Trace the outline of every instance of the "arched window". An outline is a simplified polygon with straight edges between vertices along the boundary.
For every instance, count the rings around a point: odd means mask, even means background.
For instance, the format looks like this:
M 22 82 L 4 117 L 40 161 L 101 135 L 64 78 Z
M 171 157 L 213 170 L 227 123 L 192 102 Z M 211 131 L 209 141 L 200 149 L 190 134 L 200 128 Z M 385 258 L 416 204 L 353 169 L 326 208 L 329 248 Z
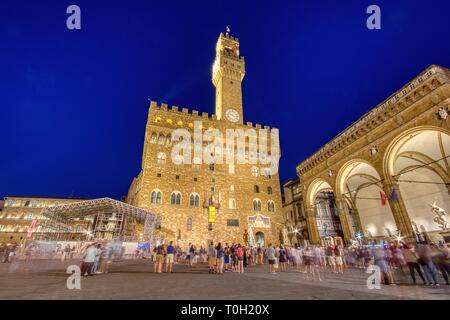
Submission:
M 160 190 L 153 190 L 151 193 L 151 203 L 154 204 L 161 204 L 162 200 L 162 194 Z
M 200 203 L 199 195 L 195 193 L 193 193 L 190 195 L 189 202 L 190 207 L 199 207 L 199 201 Z
M 253 199 L 253 210 L 256 211 L 261 211 L 261 201 L 259 199 L 255 199 L 254 201 Z
M 157 134 L 156 133 L 152 133 L 151 138 L 151 143 L 156 143 L 157 141 Z
M 254 191 L 255 193 L 259 193 L 260 192 L 259 187 L 258 185 L 254 185 Z
M 212 163 L 210 165 L 210 171 L 215 171 L 215 165 L 216 164 Z
M 163 152 L 161 152 L 157 154 L 157 163 L 160 164 L 165 164 L 166 160 L 166 154 Z
M 255 177 L 259 175 L 259 171 L 258 167 L 254 166 L 253 166 L 251 170 L 252 176 L 256 176 Z
M 181 193 L 177 192 L 173 192 L 171 195 L 171 205 L 175 205 L 180 206 L 181 204 Z
M 269 200 L 268 203 L 268 210 L 269 212 L 273 212 L 275 211 L 274 202 L 271 200 Z M 292 215 L 292 211 L 291 214 L 291 218 L 293 218 Z
M 269 186 L 267 189 L 267 193 L 270 194 L 272 194 L 272 187 Z
M 171 136 L 169 133 L 166 137 L 166 145 L 171 145 Z
M 236 209 L 236 200 L 234 199 L 229 199 L 229 209 Z
M 160 145 L 164 145 L 165 143 L 165 141 L 166 137 L 162 134 L 160 134 L 158 138 L 158 142 Z
M 186 224 L 187 231 L 191 231 L 192 229 L 192 219 L 190 216 L 187 220 L 187 226 Z

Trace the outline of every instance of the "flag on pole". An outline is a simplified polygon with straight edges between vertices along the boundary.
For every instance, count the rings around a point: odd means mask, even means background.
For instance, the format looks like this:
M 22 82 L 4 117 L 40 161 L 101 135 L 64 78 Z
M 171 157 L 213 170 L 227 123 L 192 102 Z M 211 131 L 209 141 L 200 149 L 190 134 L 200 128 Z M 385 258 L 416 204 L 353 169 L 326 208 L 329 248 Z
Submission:
M 395 187 L 393 187 L 391 192 L 390 197 L 391 201 L 395 201 L 394 202 L 398 200 L 398 198 L 397 193 Z
M 387 201 L 387 197 L 385 193 L 382 191 L 380 191 L 381 202 L 382 206 L 385 206 Z

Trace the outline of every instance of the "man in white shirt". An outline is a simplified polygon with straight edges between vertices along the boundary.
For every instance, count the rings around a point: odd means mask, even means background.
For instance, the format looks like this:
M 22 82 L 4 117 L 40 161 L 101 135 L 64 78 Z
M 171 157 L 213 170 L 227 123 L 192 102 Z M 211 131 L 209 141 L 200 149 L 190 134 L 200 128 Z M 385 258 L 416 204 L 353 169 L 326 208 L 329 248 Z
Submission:
M 92 268 L 94 264 L 97 254 L 97 250 L 95 242 L 94 244 L 91 244 L 87 249 L 83 260 L 85 273 L 84 272 L 84 276 L 88 276 L 92 274 Z

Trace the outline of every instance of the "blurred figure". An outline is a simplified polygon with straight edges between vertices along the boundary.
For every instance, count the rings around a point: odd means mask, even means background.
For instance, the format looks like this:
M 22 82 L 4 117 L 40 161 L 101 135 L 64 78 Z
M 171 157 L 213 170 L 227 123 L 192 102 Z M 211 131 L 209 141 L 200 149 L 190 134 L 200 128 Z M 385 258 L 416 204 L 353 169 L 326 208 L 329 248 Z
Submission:
M 431 254 L 433 263 L 441 273 L 446 283 L 446 285 L 449 285 L 450 267 L 448 263 L 448 250 L 442 250 L 445 248 L 439 248 L 435 243 L 431 244 L 431 249 L 432 253 Z
M 331 269 L 332 273 L 336 273 L 336 269 L 335 252 L 335 247 L 330 243 L 326 249 L 325 253 L 327 262 Z
M 413 246 L 411 248 L 404 244 L 403 249 L 403 256 L 407 265 L 409 269 L 410 275 L 412 279 L 414 284 L 418 283 L 416 281 L 415 272 L 417 272 L 425 286 L 427 283 L 423 275 L 419 264 L 417 261 L 418 259 Z
M 424 270 L 425 276 L 427 278 L 428 284 L 433 285 L 439 286 L 439 284 L 437 280 L 437 274 L 436 269 L 433 263 L 431 253 L 432 255 L 432 250 L 428 244 L 420 244 L 417 248 L 417 253 L 419 257 L 418 262 Z
M 376 266 L 378 266 L 382 275 L 382 279 L 384 279 L 384 283 L 387 285 L 395 286 L 397 284 L 395 284 L 393 276 L 390 270 L 386 252 L 390 251 L 387 247 L 386 249 L 388 250 L 383 250 L 383 248 L 377 247 L 375 247 L 373 251 L 374 262 Z
M 344 264 L 342 254 L 343 256 L 343 251 L 341 247 L 337 245 L 334 251 L 334 256 L 337 270 L 335 271 L 338 273 L 344 274 L 343 273 L 343 266 Z
M 88 246 L 85 253 L 83 260 L 83 274 L 85 277 L 93 275 L 92 274 L 92 268 L 94 264 L 96 258 L 97 252 L 96 243 L 93 243 Z

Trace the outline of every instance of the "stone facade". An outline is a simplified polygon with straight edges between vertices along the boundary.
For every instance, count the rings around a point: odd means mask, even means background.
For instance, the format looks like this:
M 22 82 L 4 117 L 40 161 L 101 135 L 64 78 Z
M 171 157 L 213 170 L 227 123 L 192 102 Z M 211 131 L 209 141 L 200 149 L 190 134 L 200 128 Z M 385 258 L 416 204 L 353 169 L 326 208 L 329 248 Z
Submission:
M 155 102 L 151 102 L 148 115 L 143 151 L 141 171 L 131 184 L 126 201 L 131 204 L 157 214 L 161 217 L 160 237 L 168 241 L 172 240 L 182 245 L 192 243 L 204 246 L 209 239 L 218 242 L 252 243 L 254 239 L 263 239 L 266 245 L 270 242 L 279 242 L 282 225 L 282 208 L 280 186 L 278 172 L 271 174 L 267 170 L 269 166 L 258 163 L 230 164 L 217 162 L 213 164 L 206 163 L 195 155 L 193 149 L 188 161 L 181 164 L 175 164 L 171 156 L 174 146 L 178 141 L 173 141 L 175 129 L 184 129 L 192 135 L 196 127 L 202 134 L 216 130 L 224 134 L 227 129 L 253 129 L 257 134 L 262 129 L 272 130 L 271 128 L 248 122 L 244 124 L 243 117 L 242 89 L 241 84 L 245 74 L 245 62 L 239 51 L 239 40 L 226 34 L 219 35 L 216 49 L 216 57 L 212 72 L 212 81 L 216 88 L 216 99 L 215 114 L 210 115 L 186 108 L 169 107 L 165 104 L 159 105 Z M 208 208 L 214 198 L 214 207 L 219 207 L 216 216 L 216 221 L 209 225 Z M 245 140 L 245 146 L 234 152 L 244 152 L 248 160 L 251 140 Z M 210 143 L 204 139 L 192 141 L 194 146 L 204 147 Z M 271 141 L 268 135 L 269 157 L 271 150 Z M 200 127 L 195 125 L 201 122 Z
M 433 197 L 438 198 L 442 206 L 448 206 L 450 198 L 445 188 L 450 189 L 450 145 L 449 140 L 450 122 L 447 118 L 450 107 L 450 70 L 433 64 L 422 73 L 361 118 L 311 156 L 297 166 L 297 172 L 303 186 L 303 197 L 307 218 L 310 240 L 315 243 L 321 242 L 317 226 L 316 197 L 319 192 L 326 190 L 334 192 L 336 200 L 345 240 L 354 239 L 356 232 L 361 232 L 368 238 L 381 237 L 384 231 L 375 225 L 386 227 L 386 233 L 396 229 L 395 234 L 399 234 L 409 240 L 414 239 L 418 224 L 426 230 L 425 224 L 430 222 L 428 229 L 434 228 L 428 206 Z M 383 221 L 373 222 L 386 212 L 386 217 L 392 217 L 392 224 L 387 228 Z M 426 170 L 430 174 L 422 173 L 420 177 L 404 181 L 406 175 Z M 380 194 L 386 195 L 386 204 L 379 204 Z M 436 189 L 433 196 L 427 197 L 427 190 Z M 424 206 L 420 217 L 416 210 L 418 206 Z M 370 214 L 363 218 L 362 206 Z M 373 189 L 371 195 L 362 195 L 361 191 L 368 193 L 369 188 Z M 432 181 L 431 176 L 438 177 Z M 403 198 L 407 192 L 408 199 Z

